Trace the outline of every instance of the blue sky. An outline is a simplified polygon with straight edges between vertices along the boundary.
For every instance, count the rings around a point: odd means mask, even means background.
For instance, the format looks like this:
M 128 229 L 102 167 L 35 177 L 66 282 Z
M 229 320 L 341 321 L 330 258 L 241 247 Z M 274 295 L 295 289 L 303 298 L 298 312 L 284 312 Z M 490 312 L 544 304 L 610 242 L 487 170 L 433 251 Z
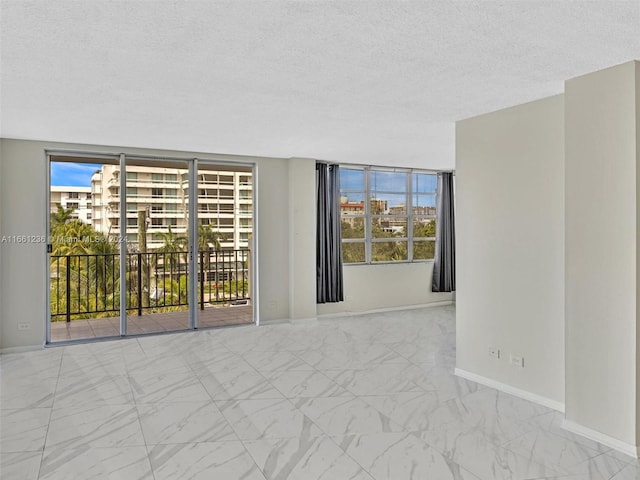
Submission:
M 51 162 L 51 186 L 91 186 L 91 177 L 93 173 L 101 168 L 101 164 L 88 164 L 65 162 Z
M 387 200 L 390 207 L 406 203 L 405 195 L 399 195 L 385 192 L 399 192 L 406 191 L 406 178 L 405 173 L 370 171 L 370 187 L 375 198 Z M 412 174 L 413 206 L 435 206 L 435 201 L 434 193 L 436 189 L 437 178 L 435 174 Z M 358 191 L 363 189 L 364 177 L 364 170 L 341 168 L 340 173 L 340 184 L 341 190 L 353 190 Z M 350 202 L 363 202 L 363 194 L 353 192 L 345 192 Z

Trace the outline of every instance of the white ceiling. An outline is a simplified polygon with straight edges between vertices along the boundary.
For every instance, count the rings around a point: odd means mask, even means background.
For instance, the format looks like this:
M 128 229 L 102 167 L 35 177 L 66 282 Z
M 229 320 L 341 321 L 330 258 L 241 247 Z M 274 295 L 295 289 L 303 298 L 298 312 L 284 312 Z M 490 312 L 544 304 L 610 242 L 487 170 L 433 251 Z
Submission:
M 299 156 L 354 163 L 441 168 L 454 167 L 454 121 L 563 92 L 563 80 L 640 57 L 640 1 L 453 1 L 449 0 L 415 1 L 113 1 L 1 0 L 0 136 L 7 137 L 281 157 Z

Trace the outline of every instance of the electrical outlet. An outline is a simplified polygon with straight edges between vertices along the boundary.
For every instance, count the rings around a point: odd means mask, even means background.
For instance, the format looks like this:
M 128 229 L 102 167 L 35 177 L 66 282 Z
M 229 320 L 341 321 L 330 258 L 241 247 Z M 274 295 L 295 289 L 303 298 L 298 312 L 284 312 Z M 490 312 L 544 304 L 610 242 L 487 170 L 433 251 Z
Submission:
M 27 330 L 31 330 L 31 324 L 29 323 L 19 323 L 17 326 L 18 330 L 23 331 Z
M 498 348 L 494 347 L 489 347 L 489 355 L 496 358 L 500 358 L 500 351 Z
M 524 358 L 519 356 L 511 355 L 510 356 L 510 364 L 519 367 L 524 367 Z

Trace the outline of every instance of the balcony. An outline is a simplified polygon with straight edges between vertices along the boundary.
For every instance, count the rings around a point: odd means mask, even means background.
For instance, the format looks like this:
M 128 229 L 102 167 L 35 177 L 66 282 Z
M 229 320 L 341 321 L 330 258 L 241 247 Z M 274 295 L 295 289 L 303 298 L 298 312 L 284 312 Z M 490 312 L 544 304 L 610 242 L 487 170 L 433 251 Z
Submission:
M 50 255 L 50 304 L 52 341 L 119 335 L 120 289 L 120 254 L 91 254 L 87 255 Z M 126 255 L 126 302 L 128 333 L 143 333 L 188 328 L 188 265 L 187 252 L 130 253 Z M 252 323 L 249 263 L 249 249 L 217 251 L 200 251 L 197 256 L 199 328 L 237 323 Z

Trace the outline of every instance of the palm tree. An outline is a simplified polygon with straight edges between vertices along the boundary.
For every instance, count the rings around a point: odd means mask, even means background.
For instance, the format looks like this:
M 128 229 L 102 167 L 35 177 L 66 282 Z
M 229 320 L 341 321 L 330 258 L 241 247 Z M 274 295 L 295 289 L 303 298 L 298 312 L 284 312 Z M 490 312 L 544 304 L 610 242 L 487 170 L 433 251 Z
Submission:
M 168 257 L 170 272 L 170 279 L 173 280 L 173 272 L 180 253 L 185 251 L 185 247 L 188 241 L 185 236 L 181 236 L 173 232 L 170 224 L 167 233 L 161 232 L 158 233 L 164 242 L 162 246 L 157 249 L 157 252 L 163 254 L 163 259 L 166 263 L 166 257 L 168 253 Z
M 221 251 L 221 241 L 225 240 L 224 235 L 213 230 L 210 225 L 198 225 L 198 251 L 203 252 L 204 265 L 205 271 L 209 271 L 210 265 L 210 250 L 212 244 L 215 251 Z
M 95 255 L 92 262 L 91 268 L 97 291 L 106 297 L 114 294 L 115 288 L 115 280 L 114 275 L 109 275 L 110 272 L 114 272 L 115 264 L 115 256 L 118 252 L 118 246 L 116 242 L 109 239 L 108 235 L 95 232 L 94 241 L 91 245 L 90 249 L 91 253 Z
M 213 244 L 213 249 L 217 251 L 221 251 L 221 244 L 220 242 L 225 240 L 224 235 L 219 232 L 213 230 L 210 225 L 198 225 L 198 251 L 208 251 Z
M 72 208 L 64 208 L 60 203 L 56 203 L 57 211 L 52 213 L 50 217 L 51 223 L 51 227 L 52 229 L 59 225 L 64 224 L 71 220 L 74 209 Z
M 56 287 L 51 296 L 52 306 L 52 311 L 59 311 L 66 301 L 66 294 L 69 293 L 72 311 L 77 312 L 97 311 L 106 308 L 107 302 L 113 304 L 117 280 L 113 275 L 115 258 L 111 255 L 117 251 L 116 243 L 109 240 L 107 236 L 102 233 L 96 232 L 93 227 L 78 220 L 67 220 L 66 222 L 58 223 L 52 228 L 53 244 L 51 263 L 52 272 L 56 272 Z
M 65 222 L 56 224 L 52 229 L 53 245 L 53 254 L 66 256 L 73 255 L 85 255 L 90 253 L 91 242 L 95 238 L 96 232 L 91 225 L 84 223 L 79 220 L 69 220 Z

